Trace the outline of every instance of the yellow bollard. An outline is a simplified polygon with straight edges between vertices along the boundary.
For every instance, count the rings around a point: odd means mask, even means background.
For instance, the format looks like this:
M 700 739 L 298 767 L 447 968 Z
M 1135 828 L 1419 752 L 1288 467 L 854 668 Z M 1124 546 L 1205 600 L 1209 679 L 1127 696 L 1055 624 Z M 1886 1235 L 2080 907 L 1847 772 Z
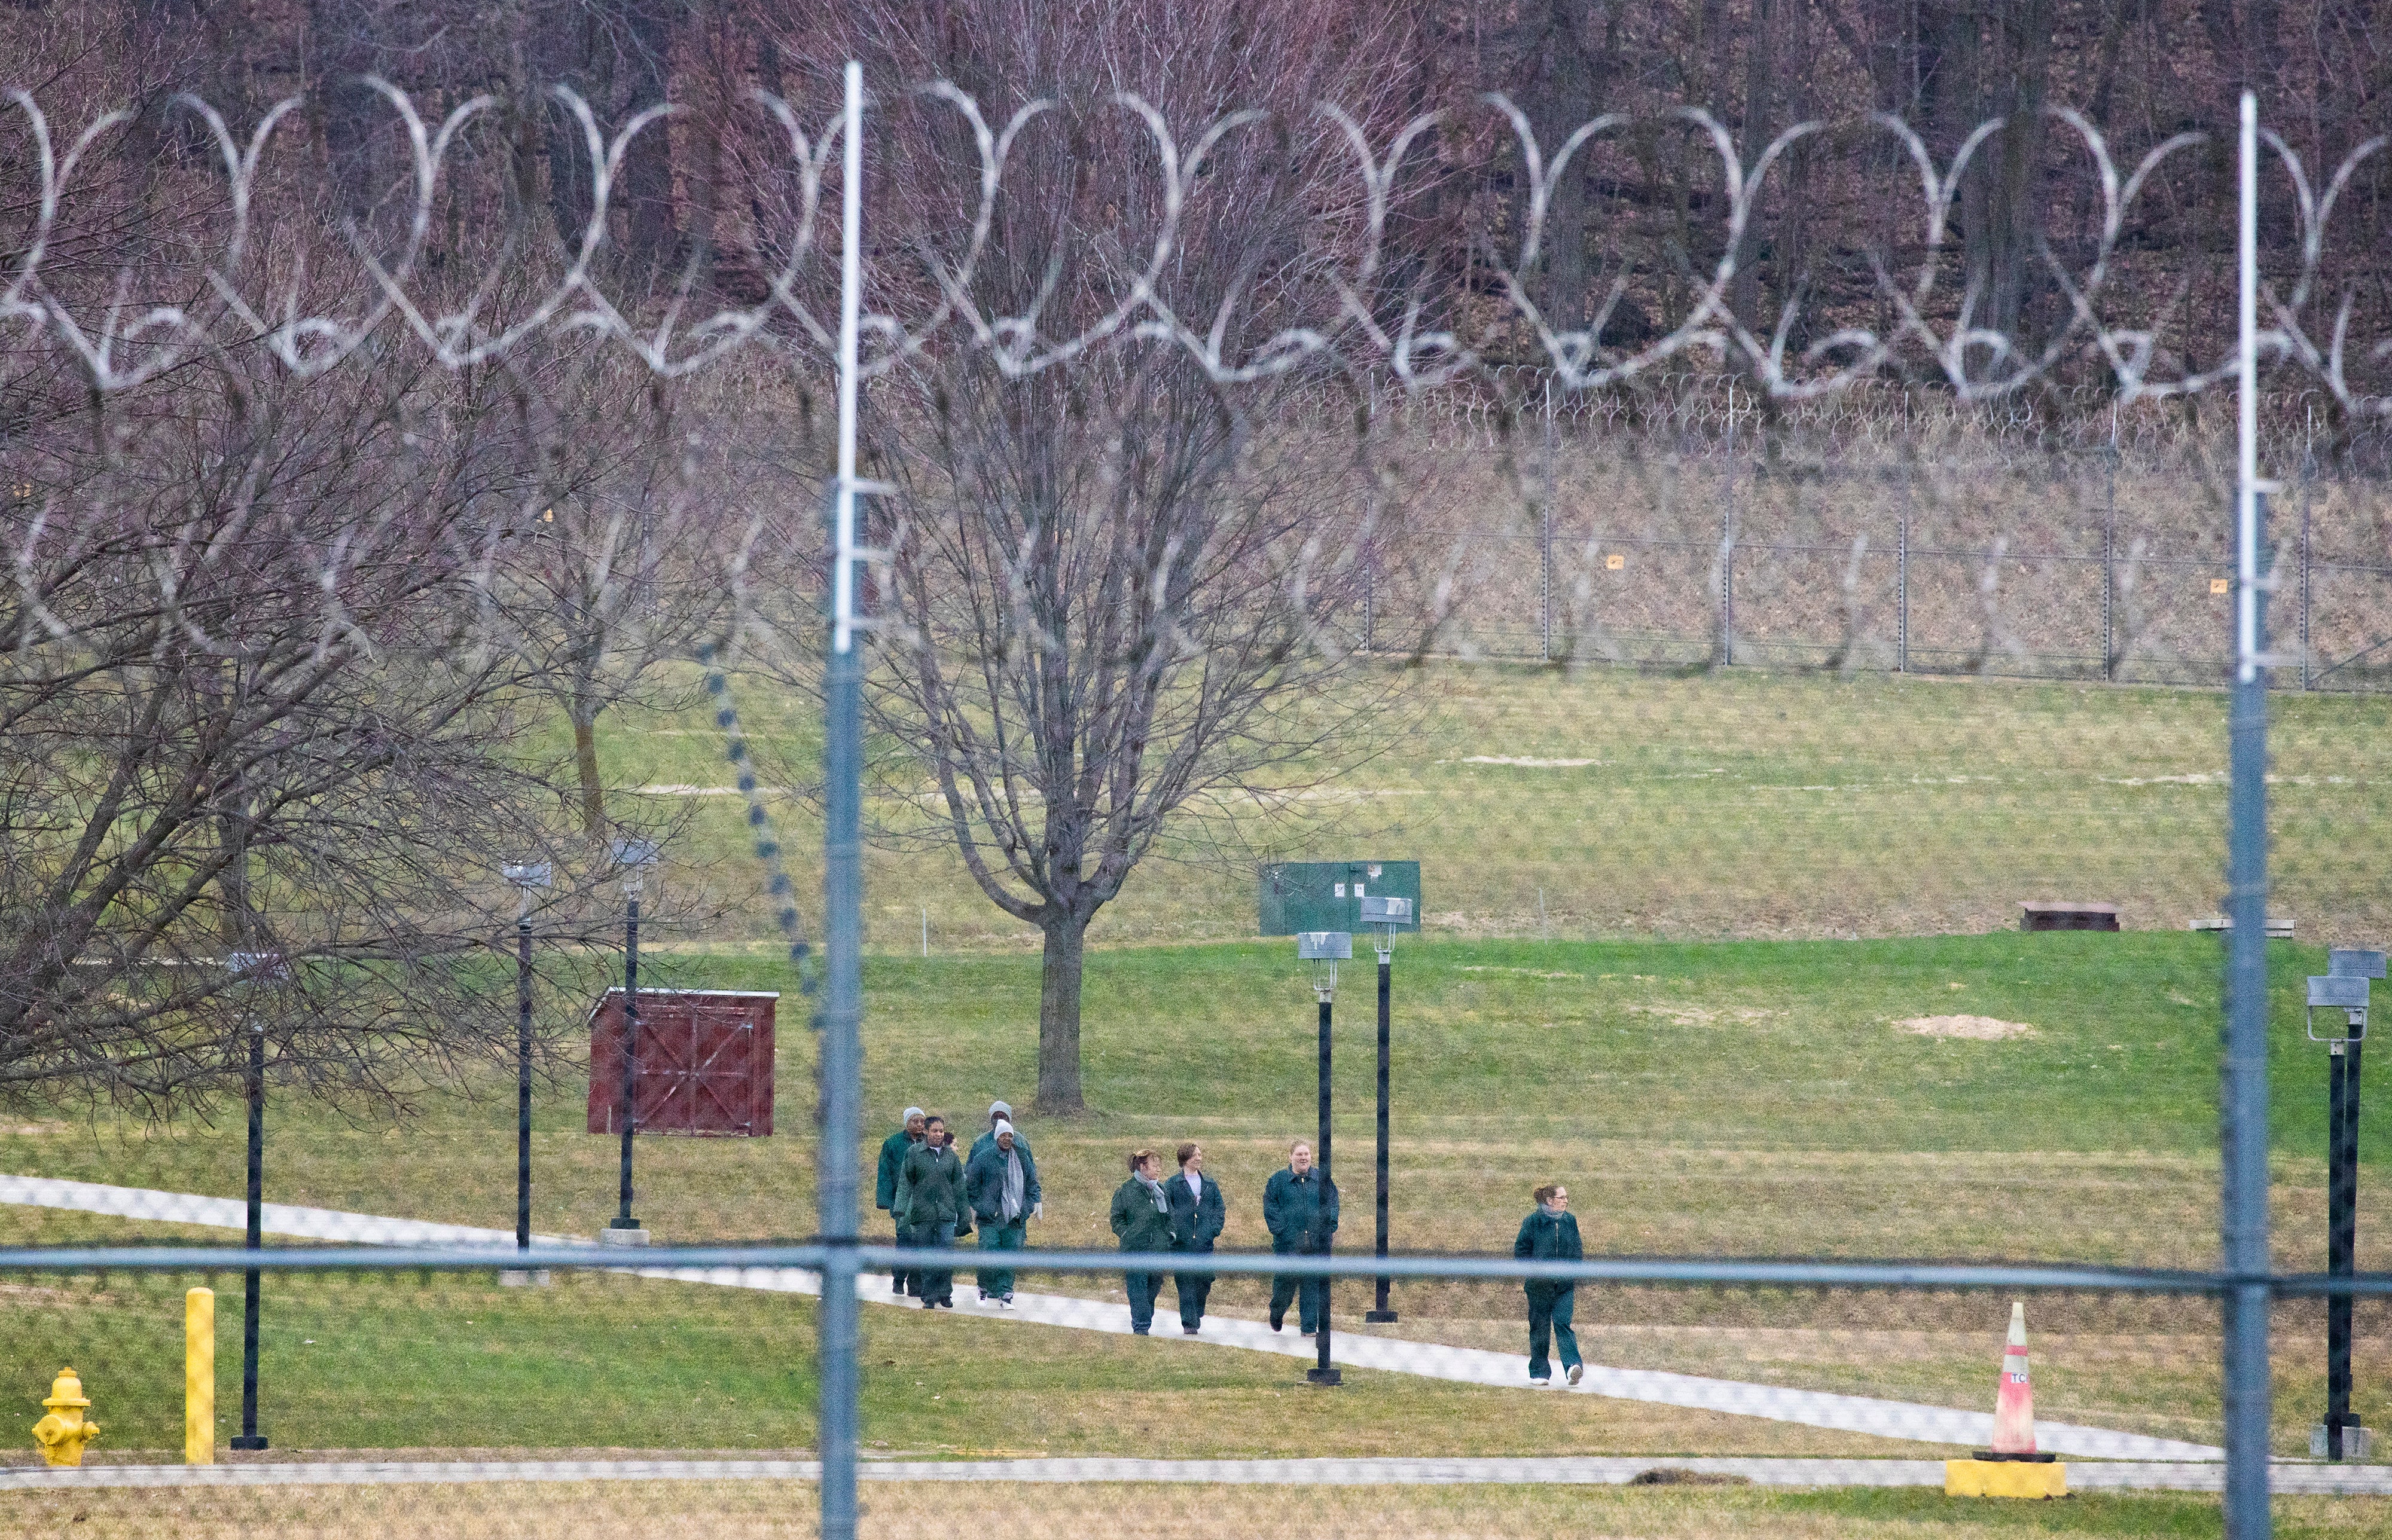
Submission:
M 189 1288 L 186 1297 L 186 1379 L 185 1456 L 187 1465 L 214 1464 L 214 1320 L 213 1290 L 205 1288 Z

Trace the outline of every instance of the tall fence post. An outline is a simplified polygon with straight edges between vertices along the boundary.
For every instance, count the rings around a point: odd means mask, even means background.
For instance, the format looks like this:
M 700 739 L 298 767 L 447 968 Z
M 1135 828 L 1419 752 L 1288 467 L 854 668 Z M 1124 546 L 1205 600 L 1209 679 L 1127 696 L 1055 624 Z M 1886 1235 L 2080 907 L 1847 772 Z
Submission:
M 2102 635 L 2101 652 L 2103 679 L 2115 681 L 2118 661 L 2115 644 L 2115 615 L 2116 576 L 2114 557 L 2116 524 L 2116 494 L 2118 453 L 2117 434 L 2117 405 L 2113 397 L 2111 412 L 2111 429 L 2105 459 L 2105 513 L 2103 547 Z
M 2240 109 L 2239 305 L 2240 309 L 2237 652 L 2230 711 L 2227 1010 L 2221 1107 L 2223 1262 L 2230 1277 L 2225 1302 L 2223 1366 L 2227 1463 L 2225 1513 L 2228 1540 L 2263 1540 L 2269 1534 L 2270 1312 L 2268 1158 L 2266 766 L 2268 711 L 2263 576 L 2260 568 L 2266 507 L 2256 471 L 2256 107 L 2254 94 L 2243 93 Z
M 1896 673 L 1908 673 L 1909 614 L 1907 581 L 1907 566 L 1912 499 L 1915 492 L 1915 465 L 1904 469 L 1904 495 L 1897 515 L 1896 570 Z
M 1736 536 L 1736 385 L 1732 376 L 1728 382 L 1728 405 L 1725 452 L 1725 482 L 1719 555 L 1720 612 L 1719 661 L 1723 667 L 1735 662 L 1734 572 Z
M 826 675 L 825 1001 L 818 1019 L 821 1120 L 817 1177 L 818 1232 L 826 1248 L 818 1319 L 820 1531 L 823 1540 L 854 1540 L 858 1522 L 859 1395 L 857 1266 L 862 995 L 861 745 L 862 653 L 856 642 L 857 365 L 861 281 L 862 73 L 860 62 L 846 63 L 843 138 L 842 278 L 838 367 L 838 432 L 830 647 Z
M 2312 503 L 2315 464 L 2314 456 L 2314 407 L 2306 407 L 2307 419 L 2301 477 L 2299 666 L 2300 688 L 2306 692 L 2311 688 L 2312 541 Z
M 1543 458 L 1543 490 L 1540 524 L 1540 660 L 1550 662 L 1553 656 L 1553 548 L 1554 503 L 1557 489 L 1555 424 L 1551 375 L 1547 375 L 1544 385 Z

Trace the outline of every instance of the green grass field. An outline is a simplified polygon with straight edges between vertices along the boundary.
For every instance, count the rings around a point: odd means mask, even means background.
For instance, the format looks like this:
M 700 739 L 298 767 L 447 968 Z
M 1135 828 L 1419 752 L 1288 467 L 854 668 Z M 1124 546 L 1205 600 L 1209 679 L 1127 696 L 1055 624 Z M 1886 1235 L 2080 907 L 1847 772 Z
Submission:
M 1684 679 L 1485 668 L 1434 675 L 1418 731 L 1362 770 L 1312 829 L 1257 826 L 1256 842 L 1294 855 L 1367 849 L 1424 859 L 1430 934 L 1400 944 L 1396 979 L 1394 1237 L 1402 1249 L 1502 1249 L 1540 1180 L 1568 1181 L 1592 1251 L 2060 1260 L 2205 1268 L 2216 1260 L 2218 940 L 2181 927 L 2217 902 L 2223 703 L 2203 692 L 1757 676 Z M 811 1304 L 793 1298 L 606 1278 L 500 1291 L 487 1277 L 269 1284 L 269 1423 L 281 1448 L 793 1448 L 811 1439 Z M 877 1448 L 930 1453 L 1932 1453 L 1928 1447 L 1580 1397 L 1566 1403 L 1358 1373 L 1346 1395 L 1304 1401 L 1284 1359 L 870 1310 L 866 1435 Z M 1251 871 L 1176 859 L 1145 872 L 1098 934 L 1086 1003 L 1088 1116 L 1027 1123 L 1047 1187 L 1036 1246 L 1111 1245 L 1103 1210 L 1126 1147 L 1202 1139 L 1232 1203 L 1228 1245 L 1260 1245 L 1259 1185 L 1312 1118 L 1312 1001 L 1287 942 L 1250 940 Z M 2277 855 L 2299 940 L 2273 946 L 2276 1252 L 2283 1266 L 2322 1265 L 2322 1055 L 2300 1041 L 2295 979 L 2322 966 L 2322 945 L 2386 940 L 2385 702 L 2307 697 L 2280 703 Z M 1019 934 L 933 855 L 873 857 L 865 1085 L 875 1141 L 908 1101 L 977 1120 L 992 1095 L 1026 1106 L 1034 1078 L 1037 963 Z M 2006 1301 L 1923 1296 L 1589 1289 L 1580 1328 L 1594 1361 L 1986 1407 Z M 513 1220 L 512 1082 L 481 1081 L 422 1097 L 406 1120 L 350 1119 L 280 1088 L 267 1117 L 270 1199 L 502 1227 Z M 2030 1304 L 2041 1415 L 2205 1441 L 2216 1436 L 2216 1320 L 2206 1306 L 2057 1298 Z M 92 1297 L 58 1279 L 7 1281 L 5 1383 L 25 1406 L 72 1360 L 124 1420 L 109 1449 L 173 1443 L 176 1288 L 125 1275 Z M 638 1210 L 669 1241 L 798 1236 L 812 1230 L 811 1047 L 794 998 L 781 1018 L 781 1134 L 768 1141 L 644 1140 Z M 238 1119 L 124 1127 L 33 1108 L 0 1119 L 0 1170 L 232 1196 L 242 1181 Z M 588 1235 L 614 1210 L 614 1142 L 581 1132 L 584 1085 L 568 1061 L 538 1097 L 536 1226 Z M 1349 1247 L 1368 1244 L 1369 965 L 1341 994 L 1337 1146 Z M 695 715 L 604 730 L 612 771 L 627 785 L 721 785 L 719 750 Z M 664 939 L 643 982 L 791 989 L 754 925 Z M 1402 1336 L 1517 1351 L 1515 1289 L 1401 1286 Z M 732 797 L 696 796 L 669 885 L 744 904 L 755 883 Z M 2280 1313 L 2277 1446 L 2297 1453 L 2320 1399 L 2318 1317 Z M 0 1244 L 175 1238 L 176 1226 L 0 1208 Z M 2131 928 L 2118 936 L 2017 934 L 2014 900 L 2040 895 L 2116 899 Z M 1749 1502 L 1791 1524 L 1784 1495 L 1752 1494 L 1695 1515 L 1621 1508 L 1618 1533 L 1725 1534 Z M 2392 1424 L 2392 1321 L 2361 1316 L 2360 1411 Z M 1946 1534 L 1905 1495 L 1816 1533 Z M 2148 1527 L 2052 1533 L 2214 1533 L 2214 1503 L 2132 1505 Z M 2386 1261 L 2377 1141 L 2363 1145 L 2362 1266 Z M 1905 1022 L 1974 1016 L 2027 1029 L 1995 1041 L 1920 1034 Z M 748 721 L 802 751 L 804 734 L 750 692 Z M 1216 1305 L 1259 1314 L 1255 1288 L 1227 1282 Z M 238 1276 L 219 1278 L 221 1321 L 237 1326 Z M 568 1038 L 587 1002 L 548 1002 Z M 784 837 L 812 837 L 793 804 Z
M 2115 900 L 2131 929 L 2179 929 L 2218 908 L 2223 863 L 2225 696 L 2216 692 L 1867 676 L 1841 679 L 1743 669 L 1693 679 L 1482 664 L 1405 674 L 1393 725 L 1367 760 L 1268 819 L 1250 800 L 1209 800 L 1203 827 L 1136 875 L 1092 935 L 1115 945 L 1229 939 L 1253 933 L 1254 859 L 1368 850 L 1422 860 L 1430 929 L 1471 938 L 1821 937 L 1918 935 L 2014 926 L 2021 899 Z M 2276 696 L 2271 782 L 2276 910 L 2334 943 L 2392 929 L 2392 696 Z M 687 943 L 717 950 L 729 935 L 768 936 L 737 799 L 708 709 L 602 718 L 601 757 L 613 784 L 661 789 L 652 811 L 688 822 L 668 851 L 668 879 L 695 908 L 738 904 L 746 920 Z M 948 855 L 878 849 L 866 861 L 870 942 L 888 951 L 916 950 L 926 912 L 932 951 L 1019 950 L 1037 935 L 988 904 Z M 803 785 L 820 773 L 811 705 L 754 686 L 737 695 L 770 782 Z M 933 799 L 926 781 L 895 784 L 870 810 L 883 827 L 916 827 Z M 794 854 L 819 848 L 818 829 L 801 802 L 783 807 L 784 837 Z
M 1996 935 L 1866 942 L 1537 943 L 1433 939 L 1405 946 L 1399 964 L 1394 1228 L 1399 1248 L 1502 1249 L 1538 1179 L 1568 1180 L 1595 1250 L 2100 1261 L 2202 1267 L 2215 1255 L 2215 938 L 2190 934 Z M 428 1383 L 455 1357 L 482 1366 L 459 1385 L 481 1422 L 547 1407 L 497 1443 L 655 1445 L 653 1385 L 697 1376 L 747 1406 L 730 1448 L 802 1444 L 809 1412 L 797 1378 L 763 1395 L 755 1350 L 800 1377 L 812 1328 L 803 1301 L 672 1285 L 586 1281 L 549 1295 L 497 1290 L 486 1280 L 440 1284 L 480 1304 L 383 1303 L 439 1298 L 392 1282 L 277 1284 L 268 1340 L 289 1437 L 311 1448 L 430 1444 L 457 1400 L 366 1395 L 370 1382 Z M 1092 963 L 1088 1021 L 1092 1114 L 1065 1125 L 1029 1120 L 1048 1193 L 1037 1245 L 1110 1246 L 1102 1214 L 1125 1146 L 1200 1138 L 1231 1197 L 1230 1245 L 1259 1245 L 1258 1186 L 1311 1113 L 1310 1004 L 1280 946 L 1242 945 L 1105 951 Z M 1286 1387 L 1286 1364 L 1205 1352 L 1206 1387 L 1146 1379 L 1125 1343 L 871 1312 L 895 1366 L 939 1362 L 966 1408 L 1033 1379 L 1053 1397 L 1040 1426 L 1074 1430 L 1056 1452 L 1120 1451 L 1113 1396 L 1155 1396 L 1183 1410 L 1149 1415 L 1195 1453 L 1411 1447 L 1419 1408 L 1457 1397 L 1469 1415 L 1434 1422 L 1438 1446 L 1538 1443 L 1570 1452 L 1845 1452 L 1856 1442 L 1778 1425 L 1593 1403 L 1584 1420 L 1519 1429 L 1515 1398 L 1458 1387 L 1390 1387 L 1346 1398 L 1355 1421 L 1290 1438 L 1241 1397 Z M 1971 1405 L 1983 1400 L 2003 1301 L 1903 1296 L 1590 1289 L 1580 1310 L 1595 1361 Z M 288 1096 L 269 1115 L 268 1191 L 276 1200 L 504 1227 L 514 1194 L 507 1098 L 443 1103 L 406 1127 L 345 1126 Z M 869 1100 L 881 1119 L 910 1099 L 970 1115 L 999 1093 L 1026 1101 L 1036 969 L 1027 957 L 877 958 L 870 970 Z M 2043 1415 L 2205 1441 L 2216 1436 L 2215 1319 L 2205 1307 L 2060 1299 L 2033 1305 Z M 786 1132 L 769 1141 L 644 1140 L 640 1210 L 666 1238 L 689 1241 L 799 1236 L 811 1229 L 811 1145 Z M 0 1168 L 228 1196 L 240 1192 L 241 1141 L 234 1125 L 122 1132 L 33 1121 L 0 1132 Z M 2278 1247 L 2285 1265 L 2313 1265 L 2322 1217 L 2320 1056 L 2295 1046 L 2297 1012 L 2279 1022 Z M 587 1235 L 613 1211 L 614 1143 L 581 1132 L 581 1087 L 558 1082 L 540 1099 L 536 1223 Z M 48 1357 L 115 1353 L 136 1383 L 172 1384 L 172 1299 L 97 1312 L 124 1328 L 78 1346 L 93 1317 L 64 1299 L 32 1311 L 11 1381 L 40 1379 Z M 1401 1336 L 1517 1351 L 1517 1297 L 1501 1287 L 1400 1286 Z M 1341 1063 L 1339 1138 L 1354 1245 L 1367 1241 L 1368 1018 Z M 2280 1443 L 2296 1451 L 2315 1400 L 2317 1321 L 2289 1307 L 2282 1314 Z M 953 1406 L 898 1395 L 876 1405 L 875 1443 L 944 1453 L 976 1446 L 948 1424 Z M 42 1210 L 0 1210 L 6 1240 L 173 1238 L 176 1229 Z M 2034 1035 L 1990 1042 L 1921 1038 L 1892 1024 L 1929 1014 L 1972 1014 L 2033 1027 Z M 2392 1342 L 2370 1314 L 2361 1344 L 2361 1410 L 2392 1418 Z M 766 982 L 762 959 L 674 955 L 671 972 L 726 984 Z M 578 1393 L 598 1342 L 647 1344 L 596 1401 Z M 1259 1314 L 1257 1287 L 1231 1280 L 1216 1296 L 1222 1309 Z M 2311 949 L 2279 944 L 2277 966 L 2294 977 L 2320 964 Z M 784 1085 L 806 1083 L 803 1038 L 785 1045 Z M 2371 1186 L 2364 1261 L 2383 1265 Z

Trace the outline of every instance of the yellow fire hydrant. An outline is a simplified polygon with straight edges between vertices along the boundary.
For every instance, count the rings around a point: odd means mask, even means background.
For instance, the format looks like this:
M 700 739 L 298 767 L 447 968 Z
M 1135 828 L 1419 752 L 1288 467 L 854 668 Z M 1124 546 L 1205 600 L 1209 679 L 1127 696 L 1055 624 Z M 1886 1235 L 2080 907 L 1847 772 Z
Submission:
M 85 1420 L 84 1410 L 93 1404 L 83 1394 L 83 1384 L 72 1366 L 67 1366 L 56 1377 L 50 1396 L 42 1403 L 49 1411 L 32 1430 L 48 1466 L 81 1466 L 85 1443 L 100 1432 L 99 1424 Z

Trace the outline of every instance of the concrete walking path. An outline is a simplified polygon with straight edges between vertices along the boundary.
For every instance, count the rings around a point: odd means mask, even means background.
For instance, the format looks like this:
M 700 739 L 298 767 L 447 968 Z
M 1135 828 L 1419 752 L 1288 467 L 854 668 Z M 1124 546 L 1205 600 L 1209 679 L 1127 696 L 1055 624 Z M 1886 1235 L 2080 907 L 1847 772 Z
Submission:
M 1992 1440 L 1992 1414 L 1673 1373 L 1589 1365 L 1577 1392 L 1939 1444 L 1982 1447 Z M 46 1207 L 162 1222 L 244 1229 L 247 1216 L 243 1201 L 41 1177 L 0 1175 L 0 1203 Z M 1332 1358 L 1346 1366 L 1550 1394 L 1566 1388 L 1534 1391 L 1526 1382 L 1525 1355 L 1341 1331 L 1332 1336 Z M 514 1246 L 512 1232 L 278 1204 L 263 1205 L 263 1230 L 269 1236 L 380 1246 Z M 2037 1447 L 2065 1457 L 2137 1461 L 2221 1461 L 2224 1451 L 2213 1446 L 2064 1423 L 2037 1421 Z M 1119 1334 L 1131 1332 L 1127 1305 L 1068 1296 L 1018 1293 L 1013 1309 L 980 1301 L 959 1287 L 954 1314 Z M 1316 1351 L 1310 1339 L 1250 1320 L 1211 1316 L 1198 1339 L 1181 1339 L 1174 1313 L 1156 1311 L 1157 1340 L 1186 1340 L 1310 1359 Z M 626 1266 L 612 1270 L 649 1278 L 799 1294 L 819 1294 L 816 1275 L 788 1268 L 677 1268 Z M 858 1297 L 868 1303 L 919 1308 L 889 1293 L 885 1275 L 859 1278 Z M 578 1237 L 538 1237 L 541 1244 L 597 1246 Z M 957 1249 L 960 1270 L 969 1271 L 978 1251 Z
M 863 1481 L 1060 1483 L 1128 1482 L 1293 1485 L 1627 1484 L 1657 1469 L 1740 1479 L 1762 1486 L 1942 1487 L 1944 1462 L 1931 1460 L 1670 1456 L 1621 1457 L 1555 1456 L 1540 1458 L 1331 1458 L 1209 1460 L 1072 1457 L 963 1461 L 866 1461 L 859 1469 Z M 428 1462 L 298 1461 L 189 1466 L 160 1464 L 0 1469 L 0 1491 L 549 1482 L 818 1480 L 816 1461 L 728 1459 Z M 2215 1463 L 2100 1462 L 2069 1466 L 2071 1490 L 2219 1492 L 2224 1470 Z M 2392 1495 L 2392 1467 L 2278 1463 L 2270 1469 L 2271 1490 L 2280 1495 Z

